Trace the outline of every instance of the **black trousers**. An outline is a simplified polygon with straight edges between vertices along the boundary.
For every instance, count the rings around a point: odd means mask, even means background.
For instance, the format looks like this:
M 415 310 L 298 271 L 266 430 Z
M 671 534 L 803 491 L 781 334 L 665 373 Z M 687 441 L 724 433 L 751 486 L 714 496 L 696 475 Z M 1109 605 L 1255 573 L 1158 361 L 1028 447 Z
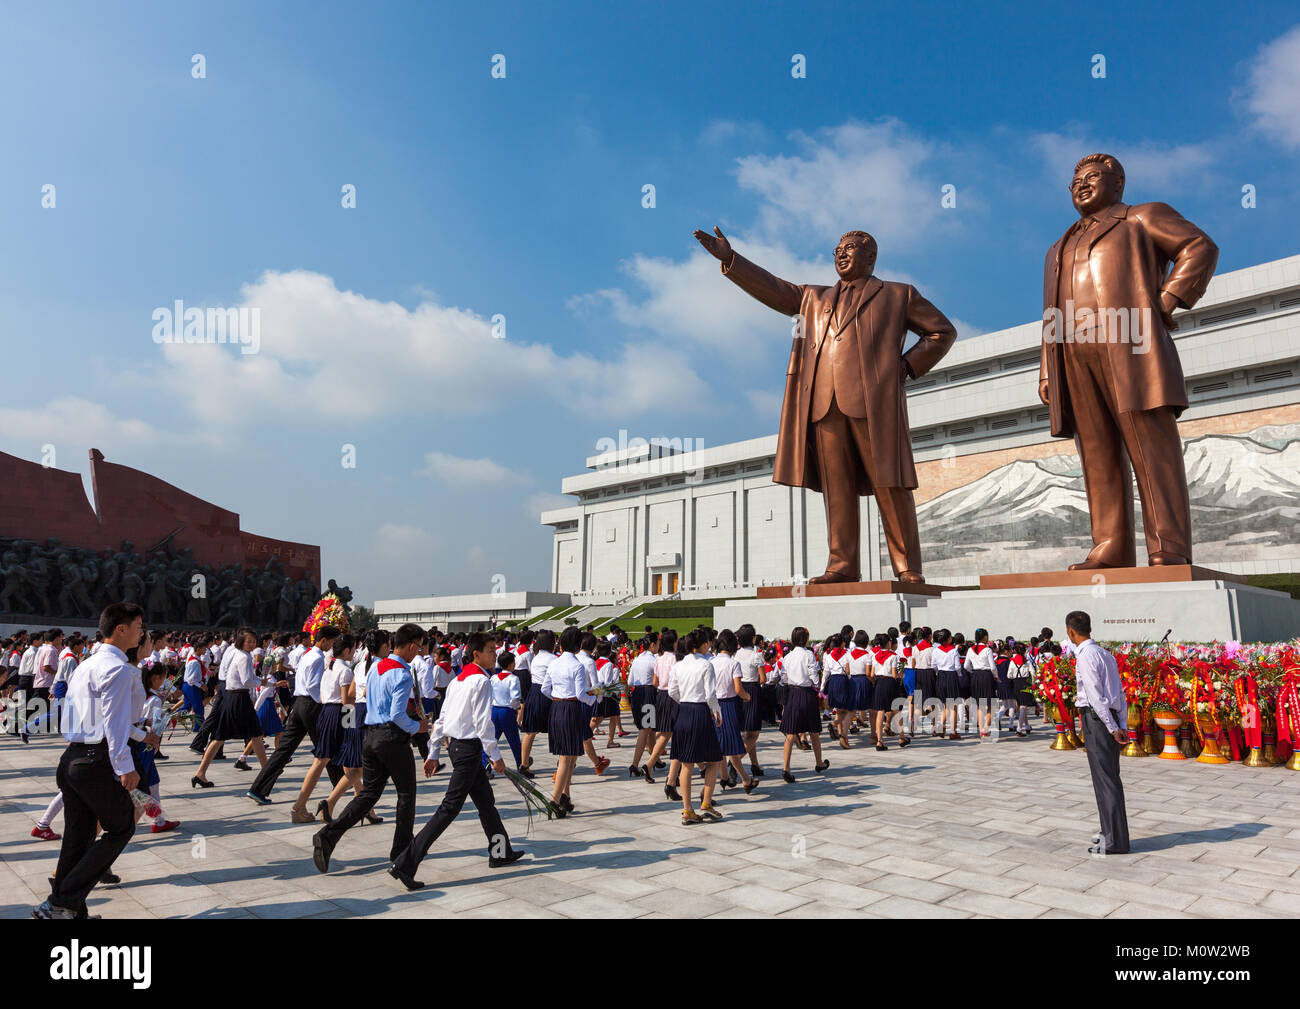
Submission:
M 317 740 L 317 720 L 321 705 L 309 696 L 300 696 L 295 699 L 278 746 L 274 750 L 248 790 L 266 799 L 304 736 L 310 736 L 314 747 Z M 335 771 L 331 765 L 330 780 L 336 784 Z
M 1100 821 L 1101 842 L 1106 852 L 1121 854 L 1129 852 L 1130 844 L 1123 787 L 1120 776 L 1120 755 L 1121 745 L 1110 732 L 1100 718 L 1091 708 L 1085 706 L 1080 709 L 1085 725 L 1086 750 Z M 1118 725 L 1119 712 L 1114 713 Z
M 394 862 L 398 869 L 410 875 L 414 874 L 431 846 L 459 814 L 467 797 L 474 803 L 487 840 L 490 856 L 504 856 L 511 851 L 509 838 L 495 806 L 494 794 L 482 758 L 482 741 L 451 739 L 447 753 L 452 763 L 451 777 L 444 798 L 433 816 L 407 848 Z
M 65 825 L 50 901 L 60 907 L 83 910 L 86 898 L 100 878 L 126 846 L 135 831 L 135 806 L 111 765 L 106 743 L 91 744 L 73 743 L 67 747 L 57 768 L 56 781 L 63 795 Z M 104 830 L 95 840 L 97 822 Z
M 392 722 L 368 726 L 364 734 L 362 761 L 362 789 L 343 811 L 319 832 L 332 850 L 345 833 L 373 808 L 385 789 L 391 776 L 397 792 L 396 824 L 389 859 L 394 860 L 411 844 L 416 802 L 416 780 L 415 763 L 411 748 L 411 736 Z

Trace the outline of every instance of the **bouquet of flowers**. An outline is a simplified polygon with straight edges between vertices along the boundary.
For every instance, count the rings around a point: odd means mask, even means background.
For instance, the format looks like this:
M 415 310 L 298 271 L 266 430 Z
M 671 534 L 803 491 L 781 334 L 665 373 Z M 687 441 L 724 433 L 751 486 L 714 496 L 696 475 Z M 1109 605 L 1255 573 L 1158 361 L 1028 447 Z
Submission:
M 338 596 L 332 593 L 327 593 L 318 602 L 304 624 L 302 630 L 315 636 L 320 630 L 327 626 L 334 626 L 343 631 L 350 630 L 347 607 Z

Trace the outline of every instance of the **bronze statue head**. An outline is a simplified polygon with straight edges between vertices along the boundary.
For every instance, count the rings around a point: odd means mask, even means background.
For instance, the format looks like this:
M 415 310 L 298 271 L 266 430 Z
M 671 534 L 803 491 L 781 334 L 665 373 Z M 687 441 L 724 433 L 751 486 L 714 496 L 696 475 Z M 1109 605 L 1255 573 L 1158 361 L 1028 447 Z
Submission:
M 833 256 L 837 272 L 843 281 L 852 281 L 870 277 L 874 269 L 878 250 L 876 241 L 868 232 L 856 230 L 845 233 L 834 251 Z
M 1085 156 L 1076 164 L 1073 177 L 1069 186 L 1074 206 L 1081 217 L 1094 214 L 1120 201 L 1123 194 L 1125 179 L 1123 168 L 1117 158 L 1109 154 L 1097 153 Z

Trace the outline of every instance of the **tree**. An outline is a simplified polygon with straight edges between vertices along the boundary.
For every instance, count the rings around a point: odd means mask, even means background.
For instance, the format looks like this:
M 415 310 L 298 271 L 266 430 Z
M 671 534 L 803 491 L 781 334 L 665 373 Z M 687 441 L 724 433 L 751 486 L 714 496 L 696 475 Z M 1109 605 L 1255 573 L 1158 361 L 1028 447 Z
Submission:
M 350 608 L 350 622 L 352 630 L 355 634 L 360 634 L 378 627 L 374 609 L 357 604 L 353 604 Z

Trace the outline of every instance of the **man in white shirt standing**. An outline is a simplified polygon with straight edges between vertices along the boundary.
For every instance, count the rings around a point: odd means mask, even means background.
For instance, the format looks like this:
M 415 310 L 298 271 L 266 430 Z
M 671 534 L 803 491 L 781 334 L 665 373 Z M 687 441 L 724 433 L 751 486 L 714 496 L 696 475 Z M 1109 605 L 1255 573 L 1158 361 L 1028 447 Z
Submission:
M 1129 853 L 1130 845 L 1123 788 L 1120 776 L 1120 748 L 1127 740 L 1127 707 L 1116 661 L 1108 651 L 1092 639 L 1090 617 L 1084 611 L 1073 611 L 1066 616 L 1067 634 L 1076 654 L 1077 705 L 1084 723 L 1087 756 L 1100 818 L 1100 830 L 1088 851 L 1096 855 Z
M 32 911 L 34 918 L 73 919 L 88 917 L 85 901 L 92 889 L 125 847 L 135 832 L 135 809 L 130 793 L 140 784 L 129 746 L 135 717 L 133 688 L 140 683 L 140 672 L 128 662 L 125 652 L 139 644 L 143 626 L 143 612 L 137 604 L 113 603 L 104 610 L 99 621 L 105 645 L 84 663 L 70 685 L 62 711 L 64 735 L 68 741 L 55 778 L 64 798 L 65 829 L 50 897 Z M 158 736 L 136 729 L 145 744 L 158 746 Z M 97 823 L 103 832 L 95 839 Z

